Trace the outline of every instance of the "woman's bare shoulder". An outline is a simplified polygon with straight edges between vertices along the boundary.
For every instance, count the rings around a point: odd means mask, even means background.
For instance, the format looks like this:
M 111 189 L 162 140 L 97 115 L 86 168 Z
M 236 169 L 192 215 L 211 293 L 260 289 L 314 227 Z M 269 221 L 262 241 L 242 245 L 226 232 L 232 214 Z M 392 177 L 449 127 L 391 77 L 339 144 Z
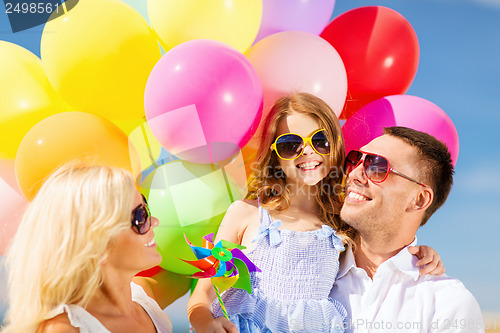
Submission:
M 37 330 L 36 333 L 78 333 L 79 329 L 72 326 L 68 317 L 67 313 L 62 313 L 54 317 L 43 322 L 42 323 Z

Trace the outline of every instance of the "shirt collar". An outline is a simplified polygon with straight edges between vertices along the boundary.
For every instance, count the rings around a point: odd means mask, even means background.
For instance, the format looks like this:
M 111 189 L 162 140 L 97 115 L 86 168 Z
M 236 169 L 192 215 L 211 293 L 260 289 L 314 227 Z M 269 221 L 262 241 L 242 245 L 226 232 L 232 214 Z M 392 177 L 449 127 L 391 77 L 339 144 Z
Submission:
M 416 236 L 412 243 L 407 246 L 394 256 L 387 260 L 387 263 L 392 262 L 397 269 L 413 278 L 414 280 L 418 279 L 420 275 L 419 268 L 415 264 L 419 259 L 408 251 L 408 246 L 416 246 L 417 242 Z
M 396 269 L 410 276 L 416 281 L 420 276 L 419 269 L 415 264 L 418 260 L 418 258 L 410 253 L 407 248 L 410 246 L 416 246 L 417 242 L 417 238 L 415 237 L 414 241 L 410 244 L 404 248 L 398 253 L 394 256 L 390 258 L 383 264 L 387 264 L 392 263 Z M 351 269 L 356 268 L 356 265 L 351 245 L 348 245 L 344 254 L 341 258 L 340 267 L 337 277 L 339 279 L 346 275 Z
M 349 243 L 349 245 L 347 245 L 343 255 L 341 255 L 340 259 L 340 268 L 337 277 L 338 280 L 348 273 L 349 270 L 356 267 L 354 256 L 352 251 L 352 247 Z

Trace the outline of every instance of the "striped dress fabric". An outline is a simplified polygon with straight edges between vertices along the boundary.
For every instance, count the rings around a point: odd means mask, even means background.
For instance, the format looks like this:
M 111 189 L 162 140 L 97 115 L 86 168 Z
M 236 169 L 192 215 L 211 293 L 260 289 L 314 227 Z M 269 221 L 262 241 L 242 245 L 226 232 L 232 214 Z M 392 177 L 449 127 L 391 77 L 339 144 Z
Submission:
M 261 225 L 255 239 L 256 247 L 246 254 L 262 271 L 251 273 L 252 294 L 248 294 L 245 290 L 230 288 L 221 295 L 230 319 L 238 328 L 240 333 L 251 332 L 306 332 L 310 333 L 321 332 L 344 332 L 347 314 L 345 308 L 337 301 L 328 297 L 335 281 L 339 268 L 339 254 L 345 248 L 331 227 L 325 225 L 319 230 L 301 232 L 284 229 L 278 230 L 282 224 L 280 220 L 273 221 L 268 211 L 259 206 L 260 220 Z M 216 299 L 212 305 L 215 318 L 224 315 Z

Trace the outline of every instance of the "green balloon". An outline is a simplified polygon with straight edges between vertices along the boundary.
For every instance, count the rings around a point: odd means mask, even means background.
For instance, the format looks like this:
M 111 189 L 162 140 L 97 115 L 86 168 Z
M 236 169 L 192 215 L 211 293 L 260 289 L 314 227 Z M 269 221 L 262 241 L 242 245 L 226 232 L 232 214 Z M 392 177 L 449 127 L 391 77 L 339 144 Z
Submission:
M 185 240 L 184 233 L 195 246 L 201 246 L 203 237 L 210 233 L 216 233 L 226 211 L 231 203 L 242 198 L 243 192 L 224 169 L 212 164 L 197 164 L 178 160 L 160 166 L 145 178 L 139 186 L 141 193 L 146 195 L 152 214 L 159 219 L 160 223 L 154 230 L 158 250 L 162 257 L 161 267 L 175 273 L 191 275 L 200 270 L 180 260 L 198 260 Z

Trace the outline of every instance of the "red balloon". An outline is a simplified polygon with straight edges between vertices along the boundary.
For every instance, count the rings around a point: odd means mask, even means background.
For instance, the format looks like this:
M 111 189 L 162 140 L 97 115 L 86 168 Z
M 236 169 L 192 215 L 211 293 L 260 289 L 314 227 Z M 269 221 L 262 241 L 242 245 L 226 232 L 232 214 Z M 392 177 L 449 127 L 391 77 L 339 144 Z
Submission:
M 326 40 L 338 51 L 344 63 L 347 72 L 348 88 L 347 100 L 340 118 L 347 119 L 357 110 L 364 105 L 379 98 L 390 95 L 403 94 L 407 91 L 413 80 L 417 70 L 419 58 L 419 46 L 417 36 L 410 23 L 400 14 L 392 9 L 380 6 L 368 6 L 353 9 L 342 14 L 330 22 L 320 36 Z

